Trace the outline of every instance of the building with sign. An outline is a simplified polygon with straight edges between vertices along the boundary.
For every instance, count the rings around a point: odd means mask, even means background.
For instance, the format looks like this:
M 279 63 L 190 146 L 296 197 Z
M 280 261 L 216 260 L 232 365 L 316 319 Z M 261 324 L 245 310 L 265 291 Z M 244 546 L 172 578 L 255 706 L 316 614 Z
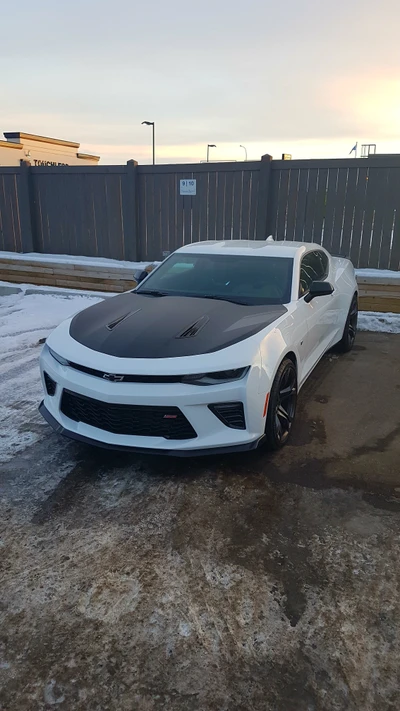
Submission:
M 101 157 L 78 152 L 81 144 L 73 142 L 19 132 L 8 132 L 3 134 L 6 140 L 0 140 L 0 166 L 19 166 L 21 160 L 30 162 L 32 166 L 54 166 L 93 165 L 97 165 Z

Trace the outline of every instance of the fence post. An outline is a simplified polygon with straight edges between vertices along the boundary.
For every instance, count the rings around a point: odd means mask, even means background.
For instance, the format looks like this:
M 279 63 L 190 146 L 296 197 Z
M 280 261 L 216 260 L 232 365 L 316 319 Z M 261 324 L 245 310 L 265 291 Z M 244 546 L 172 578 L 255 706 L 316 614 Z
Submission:
M 258 240 L 265 240 L 268 235 L 266 234 L 267 226 L 268 209 L 269 189 L 272 155 L 266 154 L 261 157 L 259 180 L 258 207 L 257 213 L 256 230 L 255 238 Z
M 35 251 L 35 243 L 33 229 L 33 219 L 31 207 L 31 182 L 32 178 L 31 173 L 31 165 L 29 161 L 20 160 L 19 187 L 18 195 L 19 209 L 19 214 L 21 230 L 21 244 L 22 252 L 30 252 Z
M 132 261 L 137 261 L 139 252 L 138 247 L 138 229 L 137 198 L 137 161 L 130 159 L 127 163 L 125 181 L 124 179 L 122 194 L 123 202 L 122 206 L 123 216 L 123 230 L 124 252 L 124 259 Z

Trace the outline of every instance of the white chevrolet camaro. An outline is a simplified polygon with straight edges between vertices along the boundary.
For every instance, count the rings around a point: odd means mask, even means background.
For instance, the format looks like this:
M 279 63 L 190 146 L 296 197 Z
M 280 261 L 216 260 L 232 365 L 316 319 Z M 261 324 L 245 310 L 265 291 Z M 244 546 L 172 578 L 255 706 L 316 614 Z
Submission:
M 62 323 L 49 337 L 42 351 L 40 365 L 45 396 L 39 410 L 56 431 L 70 438 L 108 448 L 176 455 L 190 455 L 254 449 L 264 442 L 274 450 L 287 442 L 295 415 L 298 391 L 326 351 L 336 344 L 344 352 L 353 346 L 357 323 L 357 285 L 351 261 L 330 255 L 319 244 L 265 241 L 215 241 L 191 244 L 178 249 L 149 275 L 140 272 L 138 288 L 95 304 Z

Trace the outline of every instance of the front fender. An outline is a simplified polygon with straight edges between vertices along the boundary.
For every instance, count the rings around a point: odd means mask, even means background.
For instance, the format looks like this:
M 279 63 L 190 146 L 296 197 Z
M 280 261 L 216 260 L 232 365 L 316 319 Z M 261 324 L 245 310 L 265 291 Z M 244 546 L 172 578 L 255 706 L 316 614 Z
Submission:
M 261 367 L 261 375 L 259 383 L 260 392 L 265 394 L 270 391 L 274 379 L 277 371 L 282 361 L 288 353 L 294 353 L 297 362 L 299 362 L 299 355 L 297 346 L 290 336 L 294 335 L 295 325 L 292 316 L 289 322 L 285 324 L 284 328 L 276 328 L 266 336 L 260 345 Z

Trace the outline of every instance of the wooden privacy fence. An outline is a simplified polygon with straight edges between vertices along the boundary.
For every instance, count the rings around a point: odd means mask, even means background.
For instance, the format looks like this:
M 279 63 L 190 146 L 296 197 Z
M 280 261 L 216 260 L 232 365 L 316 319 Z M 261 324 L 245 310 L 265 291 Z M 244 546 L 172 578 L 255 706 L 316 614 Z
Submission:
M 267 231 L 280 239 L 319 242 L 332 253 L 350 257 L 355 266 L 398 270 L 400 266 L 400 156 L 392 157 L 371 157 L 366 159 L 274 161 L 272 165 L 268 212 Z
M 111 257 L 117 259 L 152 261 L 186 243 L 210 239 L 264 239 L 270 234 L 279 239 L 313 241 L 323 244 L 332 253 L 350 257 L 357 267 L 400 269 L 400 156 L 386 156 L 363 159 L 274 161 L 268 155 L 258 162 L 139 166 L 133 160 L 122 166 L 31 167 L 27 162 L 16 168 L 0 168 L 0 250 Z M 180 180 L 194 180 L 196 185 L 194 195 L 181 195 Z

